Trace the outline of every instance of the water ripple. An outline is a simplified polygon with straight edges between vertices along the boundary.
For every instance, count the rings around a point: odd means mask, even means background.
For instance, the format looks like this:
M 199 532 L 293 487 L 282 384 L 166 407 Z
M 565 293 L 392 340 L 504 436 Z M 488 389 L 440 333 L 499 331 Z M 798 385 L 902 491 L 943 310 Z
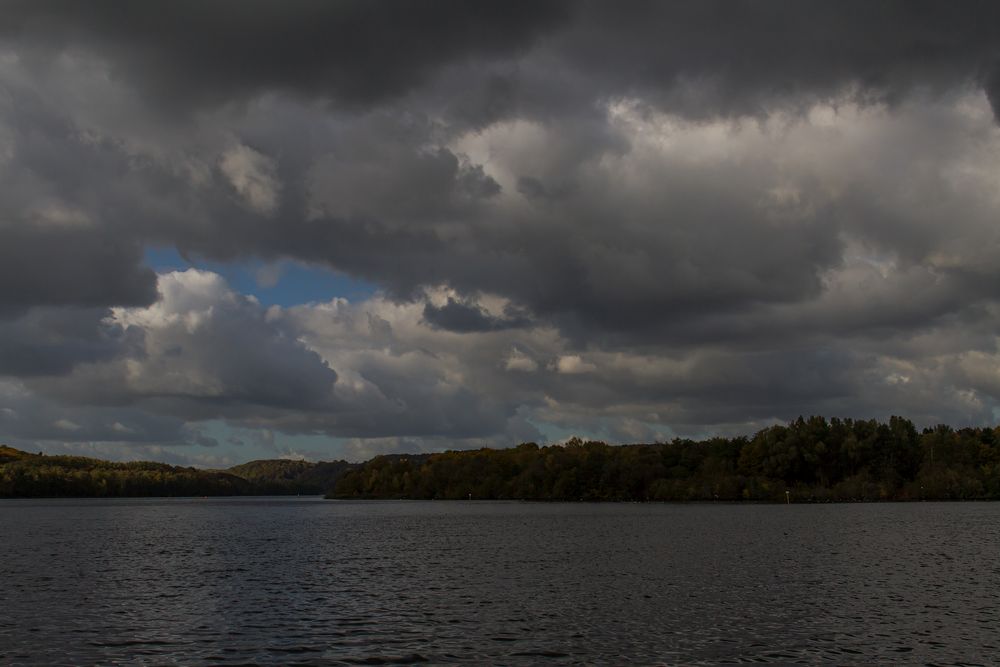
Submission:
M 0 665 L 128 665 L 683 664 L 993 664 L 1000 652 L 996 629 L 1000 624 L 1000 503 L 793 506 L 366 502 L 247 498 L 229 499 L 3 501 L 0 505 L 0 579 Z

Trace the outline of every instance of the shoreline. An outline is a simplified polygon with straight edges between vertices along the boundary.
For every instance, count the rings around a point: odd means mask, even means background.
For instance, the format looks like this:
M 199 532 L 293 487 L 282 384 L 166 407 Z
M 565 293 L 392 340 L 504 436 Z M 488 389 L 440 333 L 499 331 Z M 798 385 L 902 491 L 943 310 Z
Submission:
M 329 497 L 317 494 L 239 494 L 217 495 L 146 495 L 124 496 L 12 496 L 0 497 L 0 501 L 52 500 L 173 500 L 262 499 L 287 499 L 296 498 L 338 502 L 367 503 L 402 502 L 469 503 L 573 504 L 610 505 L 682 505 L 781 506 L 905 504 L 938 503 L 994 503 L 1000 500 L 993 498 L 936 498 L 914 499 L 879 499 L 800 501 L 785 502 L 760 500 L 588 500 L 509 498 L 414 498 L 384 497 Z

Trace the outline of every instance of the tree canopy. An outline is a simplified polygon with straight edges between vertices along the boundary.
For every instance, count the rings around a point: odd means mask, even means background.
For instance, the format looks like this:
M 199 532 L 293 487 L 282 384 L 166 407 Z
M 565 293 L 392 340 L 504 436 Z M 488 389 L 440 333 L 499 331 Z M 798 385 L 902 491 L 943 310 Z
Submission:
M 202 470 L 153 462 L 114 462 L 78 456 L 50 456 L 30 453 L 0 445 L 0 497 L 113 497 L 263 495 L 307 493 L 321 494 L 332 488 L 336 477 L 351 465 L 343 461 L 320 463 L 278 460 L 253 461 L 225 470 Z
M 751 437 L 717 437 L 699 441 L 679 438 L 667 443 L 615 445 L 575 438 L 563 444 L 543 446 L 530 442 L 508 449 L 485 449 L 428 454 L 378 456 L 362 464 L 273 460 L 253 461 L 224 470 L 203 470 L 151 462 L 113 462 L 77 456 L 44 456 L 0 445 L 0 497 L 119 496 L 166 496 L 325 493 L 332 498 L 491 499 L 619 501 L 781 501 L 810 502 L 838 501 L 1000 499 L 1000 427 L 954 429 L 943 424 L 920 431 L 909 420 L 894 416 L 886 423 L 873 420 L 831 419 L 815 416 L 765 428 Z
M 552 500 L 683 501 L 784 501 L 787 497 L 797 502 L 1000 498 L 1000 428 L 965 428 L 958 430 L 942 425 L 919 432 L 909 420 L 893 416 L 887 424 L 872 420 L 800 418 L 788 424 L 768 427 L 751 437 L 715 438 L 699 441 L 679 438 L 667 443 L 612 446 L 602 442 L 573 439 L 562 445 L 540 446 L 530 442 L 514 448 L 447 452 L 419 457 L 377 457 L 338 478 L 332 498 L 469 498 Z

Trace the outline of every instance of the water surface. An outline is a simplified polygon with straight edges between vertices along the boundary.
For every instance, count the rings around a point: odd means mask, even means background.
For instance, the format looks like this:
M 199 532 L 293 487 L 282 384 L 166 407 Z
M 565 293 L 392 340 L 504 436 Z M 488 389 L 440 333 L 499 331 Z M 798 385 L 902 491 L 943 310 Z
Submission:
M 717 664 L 745 662 L 859 664 L 996 664 L 1000 651 L 1000 503 L 931 503 L 811 506 L 449 502 L 345 502 L 306 498 L 19 500 L 0 502 L 0 664 L 291 664 L 328 665 L 424 663 L 493 664 Z

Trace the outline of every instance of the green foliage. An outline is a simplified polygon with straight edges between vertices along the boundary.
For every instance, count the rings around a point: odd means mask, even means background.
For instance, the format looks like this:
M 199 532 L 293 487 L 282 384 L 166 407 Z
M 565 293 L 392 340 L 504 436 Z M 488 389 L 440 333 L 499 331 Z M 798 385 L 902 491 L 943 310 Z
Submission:
M 223 472 L 200 470 L 152 462 L 111 462 L 82 457 L 32 455 L 5 447 L 0 453 L 0 497 L 57 497 L 170 496 L 237 495 L 252 492 L 252 485 L 245 480 Z
M 15 461 L 35 456 L 29 453 L 4 445 L 0 445 L 0 464 L 4 464 L 13 461 Z
M 751 437 L 717 438 L 701 441 L 678 439 L 665 444 L 615 446 L 573 439 L 565 444 L 542 447 L 530 442 L 512 449 L 459 451 L 417 456 L 381 456 L 341 475 L 329 497 L 348 498 L 483 499 L 666 501 L 742 500 L 784 502 L 787 494 L 794 502 L 1000 498 L 1000 429 L 952 429 L 942 426 L 919 433 L 909 420 L 894 416 L 888 422 L 812 417 L 764 429 Z
M 226 471 L 201 470 L 152 462 L 112 462 L 83 457 L 33 454 L 0 445 L 0 497 L 131 497 L 154 496 L 204 496 L 321 493 L 333 487 L 336 477 L 351 466 L 345 462 L 315 463 L 284 461 L 254 461 Z
M 491 499 L 650 501 L 785 501 L 786 491 L 793 502 L 947 499 L 1000 499 L 1000 428 L 952 428 L 942 425 L 919 432 L 909 420 L 894 416 L 888 422 L 812 417 L 763 429 L 752 437 L 714 438 L 703 441 L 679 439 L 664 444 L 614 446 L 575 438 L 563 445 L 543 446 L 528 442 L 512 449 L 443 452 L 438 454 L 380 456 L 358 466 L 341 461 L 319 463 L 279 460 L 254 461 L 223 471 L 206 471 L 151 462 L 111 462 L 75 456 L 43 456 L 0 445 L 0 497 L 104 496 L 181 496 L 321 493 L 340 498 Z
M 337 477 L 353 466 L 345 461 L 323 462 L 312 462 L 277 459 L 275 460 L 258 460 L 231 467 L 227 472 L 253 483 L 258 494 L 321 494 L 332 488 Z

